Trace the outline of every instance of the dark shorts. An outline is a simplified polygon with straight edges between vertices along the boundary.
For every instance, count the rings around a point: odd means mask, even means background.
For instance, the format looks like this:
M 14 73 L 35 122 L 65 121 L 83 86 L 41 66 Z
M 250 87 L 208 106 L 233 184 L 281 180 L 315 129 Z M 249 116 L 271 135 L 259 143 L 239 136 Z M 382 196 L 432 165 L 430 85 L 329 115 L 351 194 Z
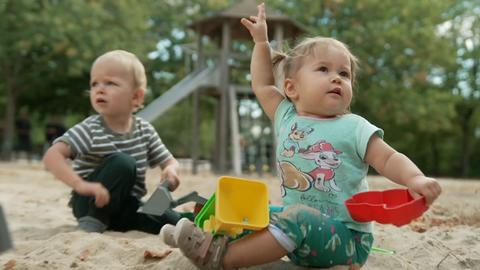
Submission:
M 271 214 L 271 219 L 270 223 L 278 228 L 290 238 L 294 241 L 296 248 L 287 255 L 294 264 L 302 266 L 327 268 L 336 265 L 357 265 L 362 266 L 366 261 L 369 255 L 373 241 L 373 235 L 369 233 L 352 230 L 343 223 L 328 216 L 313 208 L 302 205 L 295 205 L 287 208 L 281 212 Z

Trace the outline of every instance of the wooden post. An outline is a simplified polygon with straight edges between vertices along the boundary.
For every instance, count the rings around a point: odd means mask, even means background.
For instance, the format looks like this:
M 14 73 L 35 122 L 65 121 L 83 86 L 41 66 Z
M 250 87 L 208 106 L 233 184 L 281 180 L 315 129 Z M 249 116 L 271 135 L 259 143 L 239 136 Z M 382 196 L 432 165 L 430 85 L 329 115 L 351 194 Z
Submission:
M 235 175 L 241 175 L 241 158 L 240 141 L 238 121 L 239 121 L 238 116 L 237 99 L 237 95 L 236 90 L 234 86 L 230 86 L 228 94 L 229 98 L 230 108 L 230 122 L 232 153 L 232 160 L 233 170 Z
M 199 130 L 200 114 L 199 102 L 200 94 L 201 89 L 197 89 L 197 90 L 193 92 L 193 105 L 192 128 L 192 143 L 191 148 L 192 170 L 192 174 L 196 175 L 198 171 L 197 168 L 198 162 L 198 149 L 200 141 L 200 134 Z M 197 39 L 197 60 L 195 63 L 195 71 L 199 72 L 198 71 L 204 68 L 203 45 L 202 40 L 202 34 L 201 29 L 198 28 L 197 31 L 198 34 Z
M 277 50 L 281 50 L 283 46 L 283 42 L 284 32 L 283 25 L 281 24 L 276 24 L 274 32 L 274 40 L 276 41 L 277 45 L 275 48 Z
M 229 104 L 228 95 L 227 91 L 229 91 L 229 68 L 228 63 L 231 37 L 230 32 L 230 24 L 228 21 L 224 21 L 222 25 L 222 47 L 220 61 L 220 112 L 219 149 L 219 169 L 218 167 L 220 173 L 225 173 L 227 169 L 227 159 L 228 125 L 227 121 L 228 121 Z

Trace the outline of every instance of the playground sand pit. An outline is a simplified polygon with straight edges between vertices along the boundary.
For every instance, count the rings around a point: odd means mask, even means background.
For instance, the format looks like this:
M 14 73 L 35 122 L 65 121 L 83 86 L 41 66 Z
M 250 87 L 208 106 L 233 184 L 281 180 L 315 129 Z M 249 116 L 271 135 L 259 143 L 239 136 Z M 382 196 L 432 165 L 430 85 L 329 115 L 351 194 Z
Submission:
M 47 173 L 39 163 L 16 162 L 18 163 L 0 163 L 0 201 L 5 211 L 14 243 L 16 249 L 0 255 L 0 269 L 196 269 L 178 250 L 169 248 L 160 241 L 157 236 L 135 231 L 125 233 L 109 232 L 102 234 L 81 232 L 75 230 L 76 223 L 67 205 L 70 189 Z M 395 252 L 393 254 L 376 252 L 371 255 L 364 269 L 480 269 L 480 181 L 445 179 L 440 179 L 444 192 L 438 201 L 420 218 L 408 225 L 399 228 L 391 225 L 376 224 L 374 246 Z M 195 176 L 183 171 L 181 187 L 172 196 L 177 197 L 196 189 L 203 197 L 209 197 L 215 189 L 217 176 L 205 172 Z M 272 203 L 280 202 L 275 176 L 261 177 L 269 184 Z M 302 269 L 292 265 L 286 259 L 253 269 Z M 372 189 L 391 188 L 395 186 L 381 177 L 370 176 L 369 181 Z M 149 190 L 153 190 L 161 172 L 157 170 L 147 172 L 147 181 Z M 254 176 L 245 176 L 251 178 L 259 178 Z M 184 209 L 192 206 L 187 204 Z M 331 269 L 345 269 L 339 267 Z

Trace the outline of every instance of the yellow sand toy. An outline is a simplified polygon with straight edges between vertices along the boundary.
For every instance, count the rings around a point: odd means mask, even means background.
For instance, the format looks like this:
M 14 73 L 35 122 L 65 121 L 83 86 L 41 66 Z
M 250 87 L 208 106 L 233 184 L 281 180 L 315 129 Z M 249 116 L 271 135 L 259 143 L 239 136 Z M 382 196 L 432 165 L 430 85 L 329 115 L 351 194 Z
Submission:
M 230 177 L 224 176 L 219 178 L 216 191 L 207 202 L 195 219 L 195 224 L 204 230 L 217 234 L 225 234 L 231 237 L 235 237 L 243 232 L 243 230 L 259 230 L 268 226 L 269 222 L 269 208 L 268 189 L 266 184 L 258 180 Z

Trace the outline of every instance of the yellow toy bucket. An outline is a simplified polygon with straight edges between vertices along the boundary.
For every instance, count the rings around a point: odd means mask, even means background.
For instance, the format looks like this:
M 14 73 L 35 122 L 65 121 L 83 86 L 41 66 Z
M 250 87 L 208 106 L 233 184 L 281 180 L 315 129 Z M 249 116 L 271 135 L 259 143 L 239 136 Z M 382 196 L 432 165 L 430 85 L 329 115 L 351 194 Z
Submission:
M 217 185 L 215 207 L 215 217 L 210 218 L 208 226 L 217 233 L 223 233 L 234 237 L 239 234 L 245 229 L 252 230 L 259 230 L 268 226 L 269 222 L 269 211 L 268 206 L 269 202 L 268 195 L 268 189 L 266 184 L 258 180 L 222 176 L 218 181 Z

